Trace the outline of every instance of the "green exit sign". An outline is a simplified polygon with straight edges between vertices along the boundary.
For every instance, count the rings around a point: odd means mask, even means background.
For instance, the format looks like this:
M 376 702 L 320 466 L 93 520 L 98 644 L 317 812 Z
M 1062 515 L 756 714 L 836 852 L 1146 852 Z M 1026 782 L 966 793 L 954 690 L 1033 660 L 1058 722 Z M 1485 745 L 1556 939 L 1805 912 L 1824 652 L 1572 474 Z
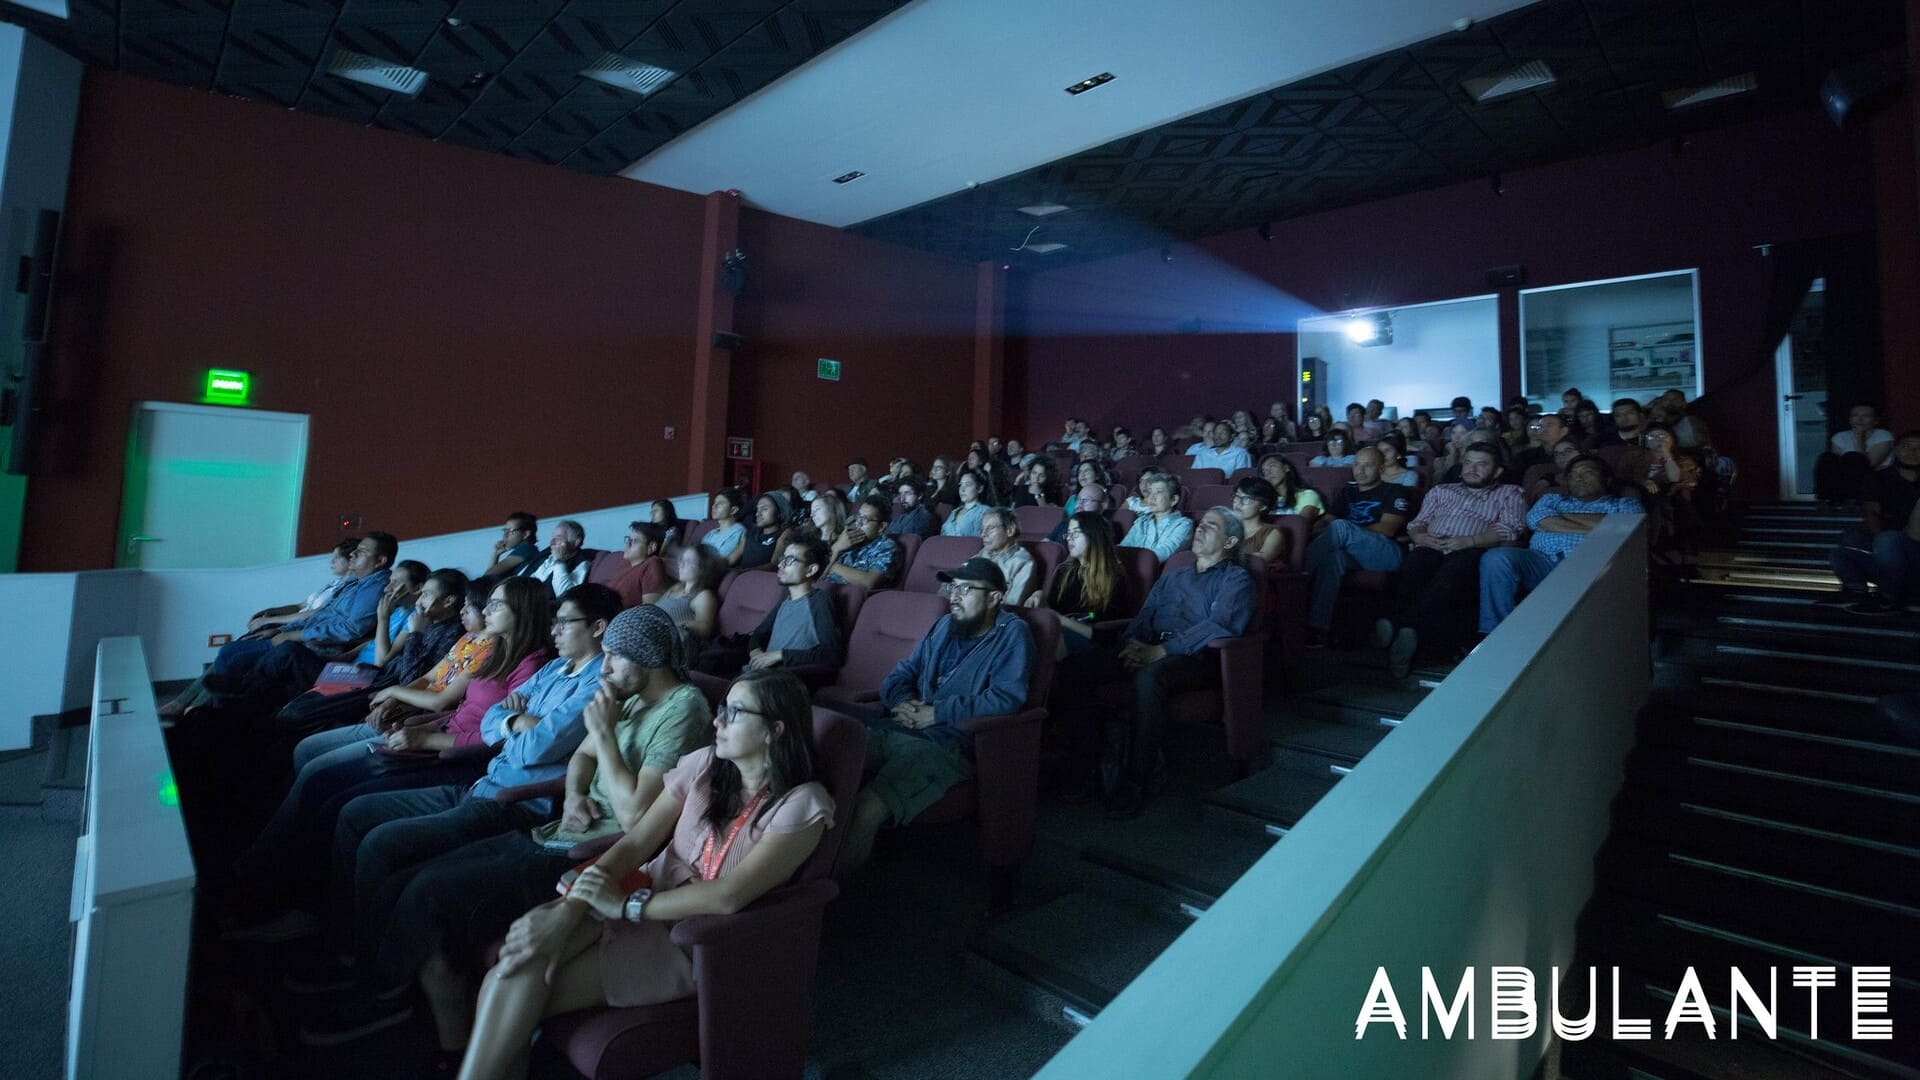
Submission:
M 206 375 L 203 399 L 206 403 L 243 406 L 248 404 L 250 399 L 250 372 L 221 369 L 209 369 Z
M 817 360 L 816 374 L 819 379 L 831 381 L 839 381 L 841 377 L 841 362 L 832 359 L 821 358 Z

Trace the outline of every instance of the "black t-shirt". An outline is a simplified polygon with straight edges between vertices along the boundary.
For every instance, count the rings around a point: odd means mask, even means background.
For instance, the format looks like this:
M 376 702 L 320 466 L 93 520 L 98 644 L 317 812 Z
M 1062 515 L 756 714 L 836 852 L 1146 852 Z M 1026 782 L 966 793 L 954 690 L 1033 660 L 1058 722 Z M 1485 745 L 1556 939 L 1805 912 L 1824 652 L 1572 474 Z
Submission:
M 1874 472 L 1867 489 L 1866 500 L 1878 504 L 1880 511 L 1880 521 L 1883 529 L 1900 530 L 1904 528 L 1913 511 L 1916 501 L 1920 501 L 1920 477 L 1910 481 L 1902 477 L 1898 465 Z
M 772 564 L 774 550 L 783 531 L 778 529 L 770 534 L 761 532 L 757 527 L 750 526 L 746 536 L 742 539 L 742 555 L 735 567 L 744 569 Z
M 1375 525 L 1388 513 L 1402 516 L 1406 520 L 1411 520 L 1418 508 L 1417 491 L 1404 485 L 1383 483 L 1363 492 L 1354 482 L 1349 482 L 1335 497 L 1330 512 L 1335 519 L 1343 518 L 1363 527 Z

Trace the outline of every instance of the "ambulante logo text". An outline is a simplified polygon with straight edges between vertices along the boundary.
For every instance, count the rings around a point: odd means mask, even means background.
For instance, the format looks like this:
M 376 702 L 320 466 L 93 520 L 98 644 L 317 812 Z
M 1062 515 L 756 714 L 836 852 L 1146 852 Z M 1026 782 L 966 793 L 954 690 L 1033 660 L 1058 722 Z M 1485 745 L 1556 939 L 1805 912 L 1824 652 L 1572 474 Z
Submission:
M 1539 1026 L 1535 973 L 1527 967 L 1488 966 L 1484 985 L 1471 967 L 1459 977 L 1449 1000 L 1430 967 L 1421 967 L 1419 997 L 1419 1038 L 1454 1039 L 1464 1017 L 1464 1038 L 1477 1038 L 1476 986 L 1487 987 L 1490 1038 L 1516 1040 L 1532 1038 Z M 1851 1040 L 1892 1040 L 1893 1026 L 1887 1009 L 1891 967 L 1854 966 L 1843 992 L 1836 966 L 1793 966 L 1787 969 L 1789 992 L 1807 994 L 1810 1038 L 1821 1039 L 1822 1006 L 1844 1011 Z M 1754 980 L 1738 968 L 1729 969 L 1728 1000 L 1710 1003 L 1695 970 L 1689 966 L 1665 1015 L 1663 1039 L 1671 1039 L 1681 1024 L 1697 1025 L 1710 1038 L 1722 1037 L 1716 1005 L 1728 1015 L 1724 1037 L 1738 1039 L 1742 1014 L 1750 1016 L 1766 1039 L 1776 1039 L 1782 968 L 1768 968 Z M 1377 969 L 1355 1024 L 1356 1040 L 1366 1038 L 1374 1025 L 1390 1028 L 1399 1040 L 1409 1038 L 1405 1009 L 1385 967 Z M 1568 1018 L 1561 1012 L 1561 968 L 1550 971 L 1548 1008 L 1552 1032 L 1563 1040 L 1578 1041 L 1594 1036 L 1600 1025 L 1599 969 L 1587 968 L 1586 1015 Z M 1619 968 L 1611 968 L 1607 1034 L 1614 1040 L 1651 1040 L 1652 1019 L 1621 1016 Z

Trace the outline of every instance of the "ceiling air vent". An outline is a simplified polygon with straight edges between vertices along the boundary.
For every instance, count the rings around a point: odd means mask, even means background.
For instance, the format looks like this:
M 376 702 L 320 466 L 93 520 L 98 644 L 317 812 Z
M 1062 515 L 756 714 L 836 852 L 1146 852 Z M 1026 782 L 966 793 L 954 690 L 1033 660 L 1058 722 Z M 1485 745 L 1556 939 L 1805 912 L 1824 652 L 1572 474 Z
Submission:
M 1061 212 L 1067 211 L 1069 207 L 1055 203 L 1039 203 L 1018 208 L 1018 212 L 1038 218 L 1044 217 Z
M 327 70 L 331 75 L 362 84 L 409 96 L 417 96 L 428 80 L 428 72 L 343 49 L 336 49 Z
M 643 96 L 651 93 L 676 77 L 678 73 L 668 69 L 637 61 L 615 53 L 604 53 L 592 64 L 579 72 L 580 76 L 613 88 Z
M 1666 108 L 1670 110 L 1679 110 L 1721 99 L 1751 92 L 1757 89 L 1757 79 L 1754 73 L 1749 72 L 1722 79 L 1706 85 L 1680 88 L 1663 92 L 1662 98 Z
M 1048 254 L 1066 249 L 1069 245 L 1059 242 L 1045 242 L 1026 245 L 1024 250 L 1040 254 Z
M 1484 103 L 1532 90 L 1554 85 L 1557 80 L 1547 64 L 1536 59 L 1499 75 L 1467 79 L 1461 83 L 1462 89 L 1477 103 Z

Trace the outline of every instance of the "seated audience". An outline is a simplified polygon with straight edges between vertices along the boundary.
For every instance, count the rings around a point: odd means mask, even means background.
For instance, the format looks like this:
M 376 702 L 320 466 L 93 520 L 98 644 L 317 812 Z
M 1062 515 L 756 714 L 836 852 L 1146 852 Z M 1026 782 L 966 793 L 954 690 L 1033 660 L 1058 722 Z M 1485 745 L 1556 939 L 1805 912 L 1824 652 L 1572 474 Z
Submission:
M 1324 453 L 1308 460 L 1309 467 L 1344 467 L 1353 465 L 1354 457 L 1347 434 L 1340 430 L 1336 430 L 1327 437 L 1324 446 Z
M 838 542 L 846 526 L 846 514 L 837 492 L 821 492 L 809 507 L 806 522 L 789 528 L 776 545 L 782 552 L 793 541 L 806 539 L 818 539 L 832 547 Z
M 480 724 L 483 741 L 500 748 L 476 783 L 380 792 L 356 797 L 341 810 L 333 842 L 326 922 L 328 954 L 302 987 L 352 986 L 366 981 L 400 892 L 424 862 L 474 841 L 509 832 L 524 832 L 545 823 L 552 808 L 547 798 L 502 803 L 493 796 L 508 788 L 562 778 L 587 734 L 583 713 L 600 686 L 603 635 L 619 608 L 619 597 L 603 585 L 577 585 L 562 597 L 552 623 L 557 656 L 526 684 L 487 711 Z
M 889 505 L 882 496 L 873 496 L 864 501 L 830 549 L 826 580 L 834 583 L 857 585 L 870 589 L 886 588 L 894 585 L 903 570 L 900 545 L 886 534 Z
M 815 586 L 832 559 L 826 545 L 817 540 L 798 540 L 790 544 L 773 566 L 778 583 L 785 588 L 788 596 L 772 608 L 753 631 L 715 642 L 698 658 L 697 669 L 711 675 L 733 677 L 744 669 L 779 666 L 838 669 L 844 657 L 843 635 L 836 621 L 832 597 Z
M 1848 428 L 1831 436 L 1829 449 L 1820 455 L 1815 464 L 1815 495 L 1820 502 L 1831 505 L 1855 501 L 1861 498 L 1869 476 L 1873 471 L 1892 467 L 1895 438 L 1889 431 L 1879 426 L 1877 413 L 1873 405 L 1862 403 L 1850 408 Z
M 1568 442 L 1573 442 L 1581 452 L 1598 447 L 1608 431 L 1596 404 L 1584 398 L 1575 405 L 1571 415 L 1572 423 Z
M 755 501 L 752 527 L 746 531 L 742 541 L 740 555 L 734 564 L 739 570 L 771 565 L 779 550 L 778 541 L 789 526 L 791 506 L 783 492 L 775 490 L 761 494 Z
M 1074 497 L 1073 502 L 1075 509 L 1069 512 L 1048 534 L 1045 539 L 1053 543 L 1065 544 L 1067 532 L 1073 516 L 1079 513 L 1090 513 L 1104 518 L 1108 508 L 1109 491 L 1099 484 L 1080 488 Z
M 1326 523 L 1307 550 L 1306 561 L 1309 595 L 1307 642 L 1309 648 L 1324 647 L 1344 575 L 1354 569 L 1391 572 L 1399 569 L 1406 551 L 1401 540 L 1405 523 L 1415 515 L 1418 494 L 1402 485 L 1387 485 L 1379 477 L 1382 457 L 1377 449 L 1368 447 L 1356 454 L 1353 466 L 1354 480 L 1335 496 L 1328 514 L 1315 523 Z
M 1123 426 L 1115 426 L 1111 432 L 1112 444 L 1108 457 L 1111 462 L 1141 455 L 1141 449 L 1134 441 L 1129 429 Z
M 1646 421 L 1645 414 L 1639 402 L 1635 399 L 1628 397 L 1612 402 L 1611 424 L 1603 426 L 1603 430 L 1595 441 L 1594 448 L 1600 448 L 1618 445 L 1637 445 L 1644 433 L 1643 428 Z
M 880 489 L 879 482 L 870 477 L 868 467 L 864 458 L 853 458 L 847 464 L 848 487 L 844 490 L 848 505 L 856 505 L 869 495 L 877 493 Z
M 1269 564 L 1284 556 L 1286 550 L 1287 534 L 1277 526 L 1267 523 L 1267 519 L 1279 497 L 1271 484 L 1259 477 L 1249 477 L 1238 482 L 1231 503 L 1231 512 L 1241 521 L 1243 536 L 1238 549 L 1242 555 L 1256 555 Z
M 948 459 L 942 456 L 934 458 L 930 465 L 926 482 L 923 501 L 930 506 L 946 505 L 955 506 L 960 502 L 955 485 L 956 477 Z M 1009 451 L 1018 440 L 1008 440 Z
M 599 686 L 580 716 L 586 734 L 567 761 L 562 818 L 529 830 L 499 830 L 466 843 L 423 849 L 423 860 L 378 884 L 394 906 L 384 914 L 385 932 L 362 955 L 357 988 L 333 1009 L 304 1023 L 301 1038 L 310 1045 L 332 1045 L 408 1020 L 411 1010 L 408 992 L 418 978 L 433 1004 L 444 1049 L 457 1050 L 472 1019 L 468 1013 L 475 982 L 466 964 L 532 905 L 549 895 L 570 862 L 562 848 L 636 827 L 665 788 L 667 774 L 683 756 L 711 744 L 713 731 L 707 701 L 686 679 L 686 660 L 676 628 L 657 608 L 644 606 L 623 611 L 606 626 Z
M 983 519 L 990 505 L 982 500 L 989 496 L 991 485 L 986 475 L 976 469 L 969 468 L 962 471 L 956 482 L 956 491 L 959 503 L 942 524 L 941 533 L 948 536 L 980 536 Z
M 494 579 L 506 576 L 522 576 L 531 572 L 545 556 L 535 542 L 538 532 L 538 522 L 535 516 L 523 511 L 517 511 L 509 515 L 503 528 L 501 538 L 494 543 L 492 560 L 480 577 Z
M 1073 493 L 1068 497 L 1063 506 L 1064 513 L 1070 516 L 1078 510 L 1078 492 L 1088 487 L 1097 487 L 1104 490 L 1111 485 L 1110 475 L 1104 465 L 1096 461 L 1084 461 L 1077 463 L 1073 475 L 1073 481 L 1070 486 Z
M 1503 414 L 1500 409 L 1491 405 L 1481 407 L 1475 419 L 1475 428 L 1489 430 L 1497 434 L 1503 431 L 1505 426 Z
M 663 558 L 672 561 L 677 558 L 678 552 L 684 538 L 684 527 L 672 502 L 666 499 L 657 499 L 650 505 L 650 522 L 665 529 L 665 544 L 661 553 Z
M 895 511 L 886 531 L 887 536 L 914 535 L 925 537 L 938 534 L 941 526 L 923 498 L 924 490 L 923 482 L 913 476 L 898 482 L 894 504 Z
M 526 576 L 547 583 L 557 597 L 585 582 L 592 564 L 592 554 L 584 550 L 585 528 L 575 520 L 563 520 L 556 524 L 550 537 L 548 553 Z
M 1464 395 L 1454 397 L 1450 403 L 1449 414 L 1445 422 L 1449 425 L 1462 425 L 1470 427 L 1476 426 L 1475 412 L 1470 398 Z
M 1668 423 L 1672 430 L 1676 444 L 1682 449 L 1692 450 L 1712 448 L 1712 438 L 1705 421 L 1689 412 L 1689 403 L 1682 391 L 1675 389 L 1664 392 L 1659 399 L 1666 408 L 1669 416 Z
M 1035 645 L 1030 628 L 1015 613 L 1001 610 L 1008 586 L 997 564 L 978 556 L 938 576 L 948 587 L 950 614 L 941 618 L 908 656 L 895 666 L 880 687 L 880 709 L 867 711 L 868 739 L 866 770 L 873 777 L 862 790 L 840 857 L 841 875 L 857 871 L 868 858 L 877 831 L 886 824 L 908 824 L 955 785 L 973 776 L 972 736 L 958 726 L 970 718 L 1014 713 L 1024 707 Z
M 1466 451 L 1476 447 L 1485 447 L 1495 454 L 1502 467 L 1502 482 L 1518 485 L 1521 478 L 1520 474 L 1512 472 L 1511 457 L 1503 441 L 1494 434 L 1483 429 L 1475 429 L 1467 432 L 1465 442 L 1448 468 L 1438 476 L 1438 483 L 1460 483 Z M 1550 456 L 1547 463 L 1552 464 Z
M 715 718 L 714 746 L 686 755 L 665 778 L 662 791 L 638 823 L 575 879 L 563 897 L 534 908 L 511 926 L 497 963 L 483 983 L 461 1076 L 473 1079 L 524 1075 L 533 1032 L 545 1017 L 607 1005 L 624 1007 L 668 1002 L 694 994 L 697 976 L 690 951 L 674 943 L 668 933 L 675 922 L 697 915 L 734 913 L 793 878 L 832 823 L 834 804 L 816 777 L 811 717 L 806 691 L 799 681 L 779 672 L 754 672 L 736 682 Z M 638 868 L 649 885 L 630 893 L 622 883 Z
M 982 530 L 983 547 L 979 554 L 999 567 L 1005 579 L 1004 604 L 1017 607 L 1025 602 L 1031 590 L 1038 584 L 1033 580 L 1034 564 L 1031 554 L 1018 541 L 1018 517 L 1011 509 L 996 508 L 989 511 L 983 521 Z
M 1030 460 L 1035 456 L 1025 450 L 1022 440 L 1015 438 L 1009 438 L 1006 442 L 1006 448 L 1005 459 L 997 464 L 1007 469 L 1017 468 Z
M 1270 513 L 1276 515 L 1298 515 L 1306 519 L 1310 528 L 1316 518 L 1325 512 L 1325 505 L 1319 493 L 1305 484 L 1291 460 L 1279 455 L 1269 455 L 1262 459 L 1259 470 L 1261 477 L 1276 489 L 1276 502 Z
M 1903 433 L 1893 446 L 1892 467 L 1871 472 L 1864 495 L 1864 525 L 1846 530 L 1832 558 L 1832 566 L 1842 590 L 1827 602 L 1847 603 L 1849 612 L 1879 616 L 1902 611 L 1911 599 L 1911 581 L 1920 568 L 1920 430 Z M 1869 581 L 1878 587 L 1871 597 L 1867 591 Z
M 688 655 L 697 655 L 704 650 L 717 628 L 720 602 L 716 588 L 728 569 L 720 556 L 704 545 L 681 550 L 678 561 L 679 580 L 665 591 L 646 600 L 662 609 L 682 630 Z
M 812 488 L 810 475 L 803 471 L 795 471 L 790 478 L 789 486 L 797 493 L 800 501 L 811 504 L 817 494 Z
M 623 564 L 617 575 L 607 583 L 621 598 L 623 606 L 630 607 L 644 602 L 645 597 L 664 591 L 669 583 L 663 552 L 666 530 L 649 522 L 631 521 L 624 540 Z
M 1514 485 L 1501 483 L 1497 451 L 1491 445 L 1476 445 L 1468 449 L 1463 462 L 1461 482 L 1440 484 L 1425 495 L 1418 512 L 1405 528 L 1410 544 L 1398 571 L 1394 614 L 1375 623 L 1375 644 L 1388 649 L 1390 674 L 1404 679 L 1424 648 L 1431 657 L 1450 658 L 1474 630 L 1472 599 L 1478 596 L 1478 565 L 1487 548 L 1517 542 L 1526 529 L 1527 507 L 1524 493 Z
M 1524 477 L 1528 470 L 1535 466 L 1552 464 L 1552 448 L 1570 435 L 1566 420 L 1557 413 L 1544 413 L 1532 421 L 1528 431 L 1533 438 L 1529 445 L 1515 453 L 1507 464 L 1514 477 Z
M 1156 459 L 1172 452 L 1173 448 L 1172 442 L 1166 429 L 1162 427 L 1155 427 L 1150 431 L 1147 455 Z
M 1162 562 L 1190 543 L 1194 523 L 1176 509 L 1180 494 L 1180 482 L 1173 473 L 1156 473 L 1142 476 L 1140 483 L 1141 497 L 1146 509 L 1135 520 L 1121 545 L 1152 549 Z
M 1060 657 L 1093 649 L 1093 624 L 1114 610 L 1126 607 L 1126 577 L 1117 555 L 1111 523 L 1092 510 L 1082 510 L 1063 521 L 1063 541 L 1068 553 L 1043 597 L 1040 591 L 1032 592 L 1024 603 L 1029 607 L 1045 606 L 1059 614 L 1062 630 L 1058 650 Z
M 1011 495 L 1011 506 L 1052 506 L 1060 504 L 1051 459 L 1037 458 L 1027 465 L 1023 471 L 1021 485 Z
M 700 545 L 713 551 L 724 560 L 729 567 L 736 565 L 742 557 L 746 540 L 746 528 L 738 519 L 745 497 L 737 487 L 725 487 L 714 493 L 710 503 L 710 516 L 715 525 L 699 540 Z
M 1479 633 L 1490 633 L 1510 614 L 1523 595 L 1538 587 L 1548 573 L 1579 545 L 1604 514 L 1640 514 L 1645 512 L 1637 499 L 1611 495 L 1612 478 L 1603 460 L 1583 454 L 1567 466 L 1567 493 L 1552 492 L 1541 497 L 1527 513 L 1527 526 L 1532 530 L 1527 547 L 1495 547 L 1486 551 L 1479 564 Z
M 1191 536 L 1196 562 L 1161 575 L 1125 631 L 1119 649 L 1097 647 L 1063 661 L 1057 676 L 1062 686 L 1079 688 L 1058 704 L 1071 731 L 1084 732 L 1103 717 L 1094 688 L 1131 676 L 1134 690 L 1134 713 L 1131 728 L 1109 722 L 1102 773 L 1109 817 L 1125 819 L 1137 816 L 1165 770 L 1160 745 L 1168 723 L 1170 701 L 1175 693 L 1218 685 L 1220 664 L 1206 646 L 1216 639 L 1241 636 L 1248 630 L 1259 602 L 1250 573 L 1240 563 L 1241 520 L 1223 506 L 1206 509 Z
M 1241 469 L 1251 468 L 1252 464 L 1248 450 L 1232 443 L 1235 436 L 1233 427 L 1224 421 L 1205 426 L 1202 430 L 1202 442 L 1198 451 L 1193 454 L 1194 468 L 1217 468 L 1228 476 Z
M 1383 460 L 1381 478 L 1384 482 L 1417 488 L 1420 483 L 1419 473 L 1405 465 L 1405 439 L 1396 431 L 1388 431 L 1376 440 L 1375 446 L 1381 451 Z

